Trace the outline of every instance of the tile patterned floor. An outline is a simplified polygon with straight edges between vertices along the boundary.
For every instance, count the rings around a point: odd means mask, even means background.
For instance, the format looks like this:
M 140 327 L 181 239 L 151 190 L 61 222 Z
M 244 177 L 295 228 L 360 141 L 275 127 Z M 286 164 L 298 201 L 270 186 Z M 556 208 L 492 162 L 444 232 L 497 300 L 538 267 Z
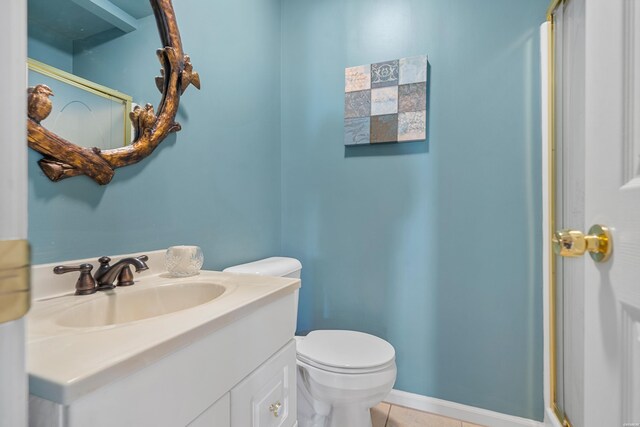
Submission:
M 395 405 L 391 405 L 385 402 L 383 402 L 371 409 L 372 423 L 374 427 L 483 427 L 458 420 Z

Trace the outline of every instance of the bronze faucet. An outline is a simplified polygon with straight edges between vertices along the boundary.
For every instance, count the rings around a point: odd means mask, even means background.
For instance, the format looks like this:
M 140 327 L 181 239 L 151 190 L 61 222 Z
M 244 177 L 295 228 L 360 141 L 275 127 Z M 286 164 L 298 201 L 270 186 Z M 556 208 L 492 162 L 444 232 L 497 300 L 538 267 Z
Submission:
M 94 276 L 97 283 L 98 290 L 111 289 L 115 288 L 114 281 L 118 278 L 117 286 L 129 286 L 134 284 L 133 277 L 129 265 L 133 265 L 137 272 L 143 271 L 148 269 L 146 262 L 149 258 L 145 255 L 135 257 L 124 258 L 112 265 L 109 265 L 111 258 L 105 256 L 98 259 L 100 265 Z
M 142 255 L 143 256 L 123 258 L 113 265 L 109 265 L 111 259 L 105 256 L 99 259 L 100 266 L 93 277 L 89 274 L 94 267 L 90 264 L 83 264 L 76 267 L 62 266 L 58 266 L 53 269 L 55 274 L 62 274 L 75 271 L 79 271 L 80 275 L 76 283 L 76 295 L 86 295 L 95 293 L 98 290 L 109 290 L 115 287 L 114 282 L 116 278 L 118 279 L 117 286 L 129 286 L 134 284 L 133 275 L 129 266 L 133 265 L 137 272 L 149 269 L 146 263 L 148 256 Z

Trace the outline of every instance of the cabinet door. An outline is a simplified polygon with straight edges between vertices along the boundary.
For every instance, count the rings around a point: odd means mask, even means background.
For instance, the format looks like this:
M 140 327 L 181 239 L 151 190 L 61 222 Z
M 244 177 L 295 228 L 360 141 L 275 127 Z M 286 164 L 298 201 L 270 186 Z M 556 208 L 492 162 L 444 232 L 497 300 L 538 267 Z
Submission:
M 296 359 L 295 342 L 292 340 L 267 361 L 248 376 L 231 391 L 231 426 L 236 427 L 290 427 L 296 424 L 297 405 L 296 400 Z
M 228 392 L 221 398 L 213 404 L 188 425 L 188 427 L 230 427 L 230 396 Z

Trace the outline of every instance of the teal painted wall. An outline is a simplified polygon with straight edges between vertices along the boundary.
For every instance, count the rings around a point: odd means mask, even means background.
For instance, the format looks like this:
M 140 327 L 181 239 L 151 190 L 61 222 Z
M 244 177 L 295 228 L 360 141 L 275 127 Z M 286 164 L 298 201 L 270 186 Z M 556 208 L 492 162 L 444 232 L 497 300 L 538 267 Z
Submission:
M 374 333 L 390 341 L 397 348 L 398 389 L 530 418 L 542 419 L 542 358 L 538 31 L 547 2 L 543 0 L 242 0 L 222 4 L 193 0 L 174 2 L 184 44 L 203 80 L 203 91 L 187 90 L 177 119 L 184 129 L 166 140 L 151 157 L 137 165 L 118 170 L 112 183 L 103 188 L 82 177 L 51 184 L 37 168 L 38 153 L 30 153 L 29 227 L 35 263 L 161 248 L 174 244 L 200 244 L 204 249 L 207 268 L 214 269 L 276 254 L 295 256 L 304 264 L 298 330 L 321 328 L 354 329 Z M 431 58 L 428 143 L 345 148 L 342 144 L 344 67 L 424 53 Z M 146 18 L 135 33 L 100 44 L 76 44 L 74 72 L 130 93 L 138 103 L 157 102 L 159 97 L 152 80 L 160 68 L 154 53 L 159 43 L 153 20 Z M 46 45 L 36 58 L 47 62 Z
M 301 258 L 303 266 L 299 331 L 321 328 L 353 329 L 374 333 L 388 340 L 396 347 L 398 370 L 397 389 L 538 420 L 543 418 L 542 362 L 540 108 L 538 27 L 543 21 L 547 0 L 283 0 L 282 37 L 282 183 L 283 193 L 282 228 L 283 254 Z M 343 143 L 344 67 L 428 53 L 430 70 L 428 143 L 344 148 Z
M 215 269 L 277 253 L 280 248 L 280 61 L 280 0 L 243 0 L 223 3 L 204 0 L 175 1 L 183 43 L 202 79 L 202 90 L 189 89 L 182 99 L 177 120 L 184 126 L 182 131 L 167 138 L 151 156 L 138 164 L 117 170 L 112 182 L 102 188 L 83 176 L 52 184 L 37 167 L 38 154 L 31 151 L 29 162 L 29 237 L 33 246 L 33 262 L 38 263 L 162 248 L 176 244 L 198 244 L 204 249 L 206 268 Z M 76 58 L 74 66 L 81 69 L 89 62 L 105 74 L 94 73 L 97 81 L 130 92 L 136 101 L 158 103 L 160 97 L 153 81 L 161 68 L 155 54 L 160 42 L 154 22 L 146 18 L 138 31 L 95 47 L 83 58 Z

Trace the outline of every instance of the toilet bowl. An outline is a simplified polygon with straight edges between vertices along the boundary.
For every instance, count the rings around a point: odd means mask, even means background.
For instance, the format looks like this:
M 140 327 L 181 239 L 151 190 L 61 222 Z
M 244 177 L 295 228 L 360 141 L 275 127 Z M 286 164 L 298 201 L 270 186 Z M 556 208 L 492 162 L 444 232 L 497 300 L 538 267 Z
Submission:
M 376 405 L 388 395 L 394 385 L 396 377 L 395 350 L 388 342 L 375 336 L 361 332 L 342 330 L 316 330 L 303 337 L 296 337 L 297 367 L 297 411 L 299 427 L 371 427 L 370 408 Z M 227 268 L 225 272 L 291 277 L 300 278 L 301 262 L 292 258 L 274 257 Z
M 396 378 L 395 351 L 389 343 L 377 337 L 360 332 L 336 330 L 317 330 L 304 337 L 296 337 L 298 377 L 298 420 L 300 427 L 371 427 L 370 409 L 384 399 L 391 391 Z

